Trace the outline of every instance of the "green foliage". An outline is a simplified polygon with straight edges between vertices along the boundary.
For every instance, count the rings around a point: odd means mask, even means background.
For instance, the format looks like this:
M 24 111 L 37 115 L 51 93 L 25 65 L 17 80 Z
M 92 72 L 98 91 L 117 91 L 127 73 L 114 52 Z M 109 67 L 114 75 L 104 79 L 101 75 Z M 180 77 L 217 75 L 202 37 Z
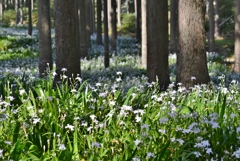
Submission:
M 124 13 L 123 15 L 122 13 L 122 25 L 118 30 L 119 33 L 124 35 L 132 33 L 135 33 L 135 15 L 132 13 L 126 14 L 128 13 Z

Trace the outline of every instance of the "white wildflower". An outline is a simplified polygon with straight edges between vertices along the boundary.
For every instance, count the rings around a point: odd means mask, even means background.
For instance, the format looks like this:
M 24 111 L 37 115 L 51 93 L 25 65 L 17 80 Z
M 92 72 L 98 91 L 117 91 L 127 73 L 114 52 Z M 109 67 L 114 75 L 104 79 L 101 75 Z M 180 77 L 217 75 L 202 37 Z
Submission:
M 92 147 L 100 148 L 101 144 L 97 142 L 93 142 L 92 145 Z
M 66 124 L 68 125 L 64 127 L 67 129 L 71 129 L 69 130 L 74 131 L 74 126 L 72 125 Z
M 64 144 L 59 144 L 58 147 L 59 145 L 59 150 L 64 151 L 62 150 L 66 150 L 66 148 Z

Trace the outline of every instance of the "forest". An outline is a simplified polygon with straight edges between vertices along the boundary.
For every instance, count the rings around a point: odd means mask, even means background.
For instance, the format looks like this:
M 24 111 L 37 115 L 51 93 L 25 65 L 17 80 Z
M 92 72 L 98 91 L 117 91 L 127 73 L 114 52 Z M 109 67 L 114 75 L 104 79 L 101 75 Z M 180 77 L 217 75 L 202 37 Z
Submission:
M 150 160 L 163 161 L 167 160 L 182 161 L 231 161 L 240 159 L 240 7 L 240 0 L 0 0 L 0 160 L 20 160 L 63 161 L 67 160 L 80 161 L 129 161 L 146 161 Z

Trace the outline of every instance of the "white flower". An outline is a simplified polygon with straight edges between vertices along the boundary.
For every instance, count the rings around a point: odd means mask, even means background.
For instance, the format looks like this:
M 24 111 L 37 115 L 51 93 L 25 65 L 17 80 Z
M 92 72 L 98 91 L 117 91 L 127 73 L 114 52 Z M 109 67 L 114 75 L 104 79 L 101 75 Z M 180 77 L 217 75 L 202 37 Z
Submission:
M 167 123 L 169 119 L 165 117 L 162 117 L 160 120 L 161 125 L 162 124 L 166 124 Z
M 191 79 L 192 81 L 197 79 L 195 78 L 197 77 L 192 76 Z
M 142 161 L 138 158 L 132 158 L 133 161 Z
M 4 141 L 4 143 L 8 145 L 12 145 L 12 142 L 8 141 Z
M 74 126 L 67 124 L 68 125 L 64 128 L 69 129 L 72 131 L 74 131 Z
M 98 87 L 101 87 L 103 85 L 100 83 L 96 83 L 97 88 Z
M 199 158 L 201 156 L 202 156 L 200 152 L 193 152 L 193 155 L 194 153 L 196 157 Z
M 92 145 L 92 147 L 100 148 L 101 144 L 97 142 L 93 142 Z
M 236 130 L 237 134 L 238 133 L 240 132 L 240 127 L 237 127 Z
M 219 128 L 219 126 L 217 122 L 215 122 L 211 121 L 210 124 L 211 124 L 213 129 L 218 128 Z
M 147 159 L 153 158 L 157 157 L 153 154 L 155 153 L 149 152 L 147 154 Z
M 118 70 L 117 75 L 122 75 L 122 72 L 119 71 Z
M 185 140 L 180 139 L 176 139 L 176 141 L 177 141 L 181 144 L 179 145 L 183 145 L 184 141 Z
M 64 151 L 62 150 L 66 150 L 66 148 L 64 144 L 59 144 L 58 147 L 59 145 L 59 150 Z
M 34 118 L 33 120 L 33 124 L 35 124 L 36 125 L 39 121 L 40 123 L 40 118 Z
M 240 147 L 239 149 L 233 152 L 232 156 L 235 156 L 236 158 L 240 158 Z
M 135 118 L 136 120 L 136 122 L 140 122 L 141 121 L 141 117 L 137 115 Z
M 206 152 L 207 154 L 211 154 L 212 153 L 213 155 L 212 148 L 206 148 Z
M 141 141 L 137 139 L 137 140 L 134 141 L 136 147 L 137 146 L 141 143 Z
M 162 134 L 166 134 L 166 131 L 163 129 L 159 129 L 158 132 L 160 132 Z
M 68 70 L 66 68 L 62 68 L 61 70 L 62 72 L 66 72 Z
M 4 157 L 3 156 L 3 151 L 4 150 L 0 149 L 0 158 Z
M 92 114 L 91 116 L 90 114 L 90 118 L 93 120 L 95 120 L 96 116 Z
M 25 93 L 27 92 L 23 89 L 18 91 L 20 92 L 19 93 L 21 96 Z
M 143 124 L 142 126 L 141 124 L 141 129 L 146 129 L 147 132 L 149 129 L 149 125 L 145 124 Z

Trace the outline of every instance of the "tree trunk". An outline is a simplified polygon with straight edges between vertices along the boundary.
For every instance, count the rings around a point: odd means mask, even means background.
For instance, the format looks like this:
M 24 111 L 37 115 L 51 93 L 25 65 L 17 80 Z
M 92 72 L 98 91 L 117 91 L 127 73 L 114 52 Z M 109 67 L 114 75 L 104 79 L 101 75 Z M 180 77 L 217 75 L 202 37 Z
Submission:
M 130 13 L 129 0 L 126 0 L 125 4 L 126 2 L 126 6 L 127 14 L 129 14 Z
M 28 0 L 28 35 L 32 35 L 32 0 Z
M 215 0 L 215 19 L 214 17 L 215 24 L 215 35 L 214 33 L 215 38 L 218 38 L 220 36 L 219 31 L 219 0 Z
M 19 17 L 18 4 L 18 0 L 15 0 L 15 14 L 16 12 L 15 22 L 16 26 L 19 22 Z
M 204 5 L 203 0 L 179 0 L 179 53 L 177 56 L 177 82 L 180 82 L 187 88 L 196 84 L 205 84 L 209 83 L 210 79 L 208 72 L 206 55 L 205 48 L 205 42 L 204 19 Z
M 87 35 L 87 47 L 90 48 L 91 48 L 91 28 L 90 30 L 91 26 L 90 28 L 91 20 L 91 10 L 90 6 L 91 4 L 91 0 L 86 0 L 85 3 L 85 7 L 86 21 L 86 27 L 87 33 L 86 31 Z
M 235 0 L 235 47 L 234 51 L 235 61 L 234 68 L 234 72 L 239 73 L 240 73 L 240 0 Z
M 73 78 L 77 77 L 80 72 L 80 61 L 79 56 L 77 52 L 77 44 L 76 40 L 77 40 L 76 36 L 77 28 L 76 22 L 77 16 L 76 18 L 75 4 L 76 6 L 75 1 L 56 0 L 54 1 L 55 23 L 55 33 L 56 55 L 56 70 L 57 76 L 55 76 L 54 83 L 56 83 L 61 80 L 61 75 L 65 74 L 68 78 Z M 62 69 L 64 68 L 68 70 L 64 72 Z
M 97 40 L 97 45 L 102 45 L 102 22 L 101 18 L 102 6 L 102 1 L 101 0 L 97 0 L 97 36 L 96 40 L 97 38 L 96 42 Z
M 179 35 L 178 26 L 178 1 L 180 0 L 171 0 L 170 5 L 170 13 L 171 11 L 170 16 L 170 44 L 169 42 L 170 52 L 173 53 L 178 53 L 178 39 Z
M 135 12 L 135 34 L 137 42 L 141 42 L 141 29 L 140 25 L 141 13 L 140 14 L 141 8 L 141 0 L 134 0 Z
M 118 27 L 121 27 L 121 0 L 117 0 L 117 11 L 118 23 Z
M 104 0 L 104 62 L 105 68 L 108 68 L 110 63 L 109 62 L 109 44 L 108 29 L 108 0 Z
M 43 77 L 47 75 L 46 70 L 48 68 L 50 68 L 51 71 L 52 69 L 53 64 L 52 60 L 52 56 L 51 39 L 51 29 L 50 10 L 50 1 L 48 0 L 38 0 L 38 26 L 39 50 L 39 77 Z
M 147 0 L 142 0 L 141 5 L 141 9 L 142 9 L 141 13 L 142 17 L 141 15 L 142 21 L 142 33 L 141 31 L 142 35 L 141 44 L 142 61 L 141 65 L 143 69 L 144 67 L 146 70 L 147 66 Z
M 23 16 L 24 18 L 23 11 L 23 0 L 20 0 L 20 24 L 23 24 Z
M 111 49 L 112 51 L 116 51 L 116 45 L 117 33 L 116 14 L 116 0 L 111 0 L 111 11 L 110 9 L 111 13 L 110 11 L 111 19 L 110 17 L 111 21 Z
M 169 78 L 168 63 L 168 0 L 150 0 L 152 1 L 148 1 L 147 6 L 147 75 L 151 83 L 152 81 L 156 82 L 156 77 L 158 77 L 160 88 L 163 90 L 167 89 L 168 86 L 170 82 Z
M 214 24 L 215 26 L 214 15 L 214 9 L 213 0 L 209 0 L 209 52 L 213 52 L 215 49 L 215 43 L 214 32 L 215 34 L 214 30 L 215 28 Z
M 83 58 L 87 57 L 88 55 L 89 42 L 90 40 L 89 34 L 89 30 L 87 30 L 87 20 L 86 15 L 85 0 L 79 0 L 79 5 L 78 3 L 80 10 L 80 18 L 79 22 L 80 34 L 80 57 Z
M 3 0 L 0 0 L 0 20 L 2 23 L 3 19 Z

